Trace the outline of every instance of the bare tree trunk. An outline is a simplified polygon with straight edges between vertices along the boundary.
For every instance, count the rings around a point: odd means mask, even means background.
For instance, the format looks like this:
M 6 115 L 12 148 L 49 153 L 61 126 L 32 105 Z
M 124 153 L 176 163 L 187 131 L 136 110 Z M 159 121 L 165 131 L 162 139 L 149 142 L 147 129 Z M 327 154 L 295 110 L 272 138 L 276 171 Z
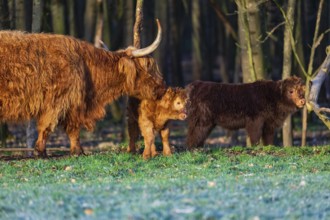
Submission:
M 287 10 L 286 15 L 287 13 L 287 18 L 288 20 L 285 25 L 284 38 L 283 59 L 283 66 L 282 77 L 283 79 L 287 78 L 291 75 L 292 63 L 292 48 L 290 38 L 290 34 L 293 30 L 294 24 L 294 20 L 295 8 L 296 0 L 289 0 L 288 3 Z M 288 116 L 288 117 L 284 122 L 282 130 L 283 138 L 283 146 L 291 146 L 293 145 L 292 134 L 292 120 L 291 116 Z
M 235 0 L 238 7 L 238 18 L 239 36 L 241 51 L 241 58 L 243 77 L 243 82 L 252 82 L 258 79 L 263 79 L 265 74 L 264 73 L 263 50 L 262 52 L 261 44 L 258 40 L 261 35 L 260 23 L 259 10 L 258 4 L 256 0 Z M 249 138 L 247 136 L 246 142 L 248 147 L 251 145 Z
M 24 4 L 24 0 L 14 0 L 15 7 L 12 9 L 14 14 L 15 14 L 14 18 L 15 24 L 15 29 L 20 30 L 25 30 L 25 19 Z
M 192 2 L 192 32 L 193 30 L 192 37 L 192 48 L 193 52 L 192 63 L 192 72 L 193 80 L 196 80 L 201 79 L 202 67 L 202 57 L 200 45 L 201 44 L 200 31 L 200 2 L 199 0 L 195 0 L 193 1 Z
M 54 33 L 63 34 L 69 33 L 66 30 L 66 24 L 65 19 L 67 15 L 65 13 L 65 6 L 64 2 L 60 1 L 53 1 L 51 5 L 52 20 L 52 24 Z
M 1 1 L 0 2 L 0 29 L 10 29 L 10 16 L 9 9 L 8 0 L 3 0 Z
M 137 109 L 139 105 L 140 102 L 141 101 L 133 97 L 127 97 L 125 101 L 127 108 L 125 108 L 126 112 L 125 111 L 125 116 L 127 115 L 127 121 L 125 117 L 124 118 L 123 122 L 125 130 L 125 140 L 129 137 L 131 132 L 138 132 L 135 130 L 139 129 L 139 128 L 136 121 L 134 120 L 131 121 L 135 123 L 127 123 L 128 118 L 132 118 L 136 117 Z M 141 35 L 143 16 L 143 0 L 137 0 L 135 15 L 135 22 L 133 32 L 133 43 L 134 47 L 139 48 L 141 47 Z M 131 110 L 126 110 L 129 109 Z
M 181 85 L 182 87 L 183 83 L 183 80 L 181 64 L 181 58 L 180 37 L 180 32 L 179 28 L 180 22 L 178 18 L 178 11 L 180 7 L 176 1 L 177 0 L 171 0 L 168 2 L 169 10 L 169 30 L 171 34 L 169 36 L 170 58 L 170 68 L 169 73 L 171 77 L 169 82 L 173 85 L 177 86 Z
M 90 42 L 92 42 L 95 35 L 97 35 L 95 32 L 95 26 L 97 18 L 96 19 L 97 10 L 96 5 L 99 4 L 97 5 L 101 4 L 102 6 L 102 1 L 96 0 L 86 0 L 86 9 L 87 9 L 84 16 L 84 39 Z M 102 17 L 102 22 L 104 19 L 102 15 Z M 103 40 L 102 36 L 101 37 Z
M 324 0 L 320 0 L 315 27 L 315 29 L 313 39 L 313 43 L 311 48 L 311 52 L 308 66 L 307 73 L 308 76 L 312 76 L 313 72 L 314 55 L 315 53 L 316 48 L 318 45 L 319 37 L 318 35 L 320 22 L 322 11 Z M 303 113 L 302 130 L 302 141 L 301 145 L 304 146 L 306 145 L 307 131 L 307 107 L 306 105 L 303 109 Z M 310 85 L 310 77 L 307 77 L 306 84 L 306 97 L 309 97 Z M 316 113 L 318 112 L 314 110 Z
M 265 77 L 264 63 L 264 59 L 262 47 L 261 43 L 259 39 L 262 34 L 261 33 L 261 25 L 259 11 L 260 11 L 259 7 L 258 3 L 259 4 L 257 0 L 246 0 L 247 18 L 249 35 L 249 39 L 251 43 L 252 56 L 253 64 L 257 80 L 258 79 L 264 79 Z

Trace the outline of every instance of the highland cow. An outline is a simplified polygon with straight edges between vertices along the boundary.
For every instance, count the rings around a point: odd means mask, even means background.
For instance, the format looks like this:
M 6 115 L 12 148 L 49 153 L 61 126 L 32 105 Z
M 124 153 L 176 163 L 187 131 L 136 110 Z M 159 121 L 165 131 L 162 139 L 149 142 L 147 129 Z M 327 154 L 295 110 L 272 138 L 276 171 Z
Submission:
M 299 78 L 294 76 L 281 81 L 272 81 L 262 80 L 251 83 L 241 84 L 229 84 L 210 82 L 195 81 L 187 86 L 189 97 L 191 101 L 188 107 L 188 131 L 186 143 L 189 149 L 199 146 L 202 146 L 205 140 L 214 127 L 217 125 L 230 130 L 235 130 L 241 128 L 245 128 L 252 145 L 257 145 L 261 138 L 264 145 L 273 145 L 275 130 L 283 125 L 285 119 L 299 108 L 302 108 L 305 104 L 305 97 L 304 99 L 305 88 L 303 81 Z
M 130 141 L 128 151 L 133 153 L 136 152 L 136 148 L 135 144 L 140 134 L 141 133 L 144 138 L 145 148 L 143 154 L 143 158 L 146 159 L 156 156 L 157 154 L 155 143 L 155 138 L 157 133 L 160 133 L 162 139 L 163 147 L 163 155 L 171 155 L 171 150 L 169 144 L 169 128 L 167 125 L 169 120 L 183 120 L 187 117 L 186 110 L 186 106 L 188 98 L 186 93 L 184 89 L 178 88 L 168 88 L 165 93 L 160 99 L 155 101 L 149 100 L 143 100 L 138 104 L 137 108 L 131 108 L 129 110 L 130 112 L 128 120 L 129 125 L 129 133 Z M 137 111 L 132 112 L 133 109 L 137 109 Z
M 33 118 L 37 120 L 38 137 L 34 151 L 41 156 L 46 156 L 46 143 L 47 137 L 58 124 L 63 126 L 70 140 L 70 153 L 78 155 L 84 153 L 79 141 L 80 128 L 84 127 L 90 130 L 94 128 L 96 121 L 104 117 L 105 113 L 105 105 L 125 94 L 141 99 L 155 99 L 163 95 L 166 89 L 165 84 L 154 59 L 149 56 L 159 45 L 161 38 L 161 28 L 157 20 L 158 33 L 154 42 L 146 48 L 138 49 L 132 47 L 115 52 L 111 52 L 95 47 L 89 43 L 66 36 L 51 34 L 32 34 L 15 31 L 0 31 L 0 121 L 25 121 Z

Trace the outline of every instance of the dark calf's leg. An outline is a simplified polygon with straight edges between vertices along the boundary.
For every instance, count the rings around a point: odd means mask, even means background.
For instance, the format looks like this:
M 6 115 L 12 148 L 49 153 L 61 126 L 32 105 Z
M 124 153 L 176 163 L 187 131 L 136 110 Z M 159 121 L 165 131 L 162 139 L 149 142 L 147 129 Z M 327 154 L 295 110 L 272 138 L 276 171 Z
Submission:
M 140 101 L 139 100 L 135 98 L 130 97 L 128 98 L 127 109 L 127 121 L 129 140 L 129 145 L 127 149 L 127 152 L 134 153 L 132 154 L 136 153 L 136 142 L 138 139 L 140 134 L 140 130 L 138 122 L 138 107 L 140 103 Z
M 273 145 L 274 143 L 275 129 L 270 126 L 266 124 L 265 124 L 263 129 L 262 136 L 263 143 L 265 146 L 269 145 Z
M 129 145 L 127 149 L 127 153 L 128 152 L 135 154 L 136 152 L 136 142 L 138 139 L 140 134 L 140 130 L 138 124 L 138 122 L 134 120 L 128 120 L 128 129 L 129 141 Z
M 263 123 L 263 119 L 262 118 L 258 118 L 253 120 L 249 119 L 247 120 L 246 129 L 247 135 L 249 136 L 251 143 L 252 146 L 255 146 L 259 144 L 262 134 Z
M 190 124 L 188 124 L 188 132 L 187 136 L 186 145 L 187 145 L 189 150 L 191 150 L 196 147 L 203 146 L 205 140 L 208 136 L 215 126 L 214 124 L 204 125 L 203 126 L 198 124 L 194 125 Z

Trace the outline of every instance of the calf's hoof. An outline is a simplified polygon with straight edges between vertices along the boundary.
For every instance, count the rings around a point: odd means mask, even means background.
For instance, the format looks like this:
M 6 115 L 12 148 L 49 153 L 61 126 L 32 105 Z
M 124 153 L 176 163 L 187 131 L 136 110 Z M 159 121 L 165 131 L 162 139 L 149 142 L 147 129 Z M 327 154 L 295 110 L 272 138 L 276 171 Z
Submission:
M 155 157 L 159 155 L 159 153 L 155 151 L 150 154 L 152 155 L 150 156 Z
M 163 155 L 166 156 L 171 156 L 172 155 L 171 151 L 163 151 Z
M 33 155 L 38 158 L 43 158 L 44 159 L 48 158 L 48 156 L 46 150 L 41 151 L 37 149 L 36 148 L 33 152 Z
M 76 148 L 70 149 L 70 155 L 73 156 L 77 156 L 86 155 L 81 147 L 79 149 L 78 147 Z
M 136 148 L 132 148 L 128 147 L 127 150 L 128 153 L 133 154 L 137 154 Z

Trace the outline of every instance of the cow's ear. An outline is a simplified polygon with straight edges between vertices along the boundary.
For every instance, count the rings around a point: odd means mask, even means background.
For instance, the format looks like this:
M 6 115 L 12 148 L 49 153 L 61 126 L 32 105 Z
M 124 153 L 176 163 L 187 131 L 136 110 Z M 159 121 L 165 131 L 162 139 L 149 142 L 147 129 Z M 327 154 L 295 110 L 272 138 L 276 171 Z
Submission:
M 130 90 L 134 89 L 135 82 L 136 78 L 136 67 L 134 62 L 132 59 L 125 57 L 123 57 L 119 60 L 118 65 L 118 72 L 122 74 L 125 74 L 126 78 L 126 83 L 125 88 L 129 89 Z

